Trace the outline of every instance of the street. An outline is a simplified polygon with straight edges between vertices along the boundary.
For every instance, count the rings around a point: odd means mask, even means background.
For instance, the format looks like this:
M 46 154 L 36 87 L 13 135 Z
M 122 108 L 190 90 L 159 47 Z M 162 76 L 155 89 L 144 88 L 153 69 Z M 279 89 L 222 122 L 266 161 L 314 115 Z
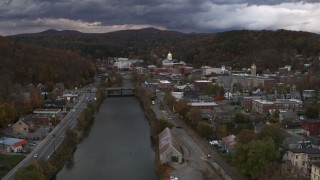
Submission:
M 27 167 L 32 161 L 37 161 L 41 159 L 47 159 L 55 150 L 63 142 L 65 135 L 65 131 L 67 127 L 73 128 L 76 125 L 77 121 L 77 117 L 83 110 L 86 106 L 86 98 L 87 98 L 85 93 L 83 93 L 79 98 L 78 102 L 74 107 L 63 119 L 52 131 L 51 133 L 36 146 L 32 152 L 13 169 L 4 177 L 1 179 L 6 180 L 13 180 L 16 172 L 21 168 Z
M 170 175 L 179 179 L 188 180 L 203 180 L 203 174 L 204 172 L 209 179 L 218 179 L 216 180 L 223 179 L 217 175 L 214 168 L 208 164 L 207 159 L 204 158 L 208 153 L 207 149 L 200 145 L 199 146 L 199 141 L 198 137 L 193 134 L 194 132 L 181 121 L 179 115 L 176 114 L 169 110 L 159 110 L 159 104 L 163 97 L 162 96 L 161 92 L 157 92 L 157 97 L 155 101 L 155 105 L 151 105 L 151 106 L 157 117 L 159 119 L 163 117 L 167 118 L 170 123 L 175 126 L 170 130 L 179 138 L 180 142 L 179 142 L 183 150 L 185 162 L 181 164 L 170 164 L 170 166 L 174 168 Z

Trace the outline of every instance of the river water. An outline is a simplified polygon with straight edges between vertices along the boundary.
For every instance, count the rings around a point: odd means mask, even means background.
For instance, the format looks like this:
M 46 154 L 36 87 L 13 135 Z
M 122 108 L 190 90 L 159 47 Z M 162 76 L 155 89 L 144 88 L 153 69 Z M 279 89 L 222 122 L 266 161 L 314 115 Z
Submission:
M 100 109 L 95 118 L 95 120 L 87 137 L 78 145 L 73 157 L 73 162 L 68 164 L 57 174 L 56 179 L 61 180 L 147 180 L 155 180 L 156 176 L 154 168 L 154 152 L 151 146 L 149 128 L 150 127 L 138 100 L 134 97 L 117 97 L 111 98 L 109 97 L 101 104 Z

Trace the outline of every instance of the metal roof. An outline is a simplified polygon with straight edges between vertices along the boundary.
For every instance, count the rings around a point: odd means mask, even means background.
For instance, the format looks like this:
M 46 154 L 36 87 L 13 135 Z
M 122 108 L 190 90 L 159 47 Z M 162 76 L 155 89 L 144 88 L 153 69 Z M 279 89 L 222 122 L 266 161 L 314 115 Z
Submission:
M 177 138 L 175 134 L 171 132 L 171 131 L 168 127 L 162 131 L 159 135 L 159 146 L 160 154 L 161 154 L 165 153 L 168 149 L 172 148 L 176 150 L 176 151 L 182 155 L 181 147 L 180 146 L 178 142 Z
M 12 138 L 7 137 L 3 137 L 1 138 L 0 139 L 0 144 L 3 144 L 7 146 L 12 146 L 16 147 L 20 145 L 28 143 L 26 141 L 22 139 Z

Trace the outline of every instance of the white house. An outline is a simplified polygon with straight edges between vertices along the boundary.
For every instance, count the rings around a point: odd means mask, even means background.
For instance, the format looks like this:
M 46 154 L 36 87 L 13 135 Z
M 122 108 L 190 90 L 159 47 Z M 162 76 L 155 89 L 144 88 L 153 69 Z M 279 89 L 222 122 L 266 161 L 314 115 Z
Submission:
M 290 160 L 292 165 L 302 172 L 305 177 L 310 178 L 312 163 L 317 162 L 319 162 L 320 158 L 320 149 L 314 148 L 304 148 L 300 149 L 292 149 L 287 151 L 287 156 L 289 160 Z

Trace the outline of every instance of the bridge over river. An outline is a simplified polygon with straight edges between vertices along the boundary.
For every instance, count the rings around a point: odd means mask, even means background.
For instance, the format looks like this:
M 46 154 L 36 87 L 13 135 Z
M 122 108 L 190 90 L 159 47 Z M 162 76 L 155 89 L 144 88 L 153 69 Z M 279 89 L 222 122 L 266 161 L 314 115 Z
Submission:
M 106 92 L 107 96 L 134 96 L 134 92 L 135 88 L 133 87 L 109 87 L 111 88 L 106 88 Z

